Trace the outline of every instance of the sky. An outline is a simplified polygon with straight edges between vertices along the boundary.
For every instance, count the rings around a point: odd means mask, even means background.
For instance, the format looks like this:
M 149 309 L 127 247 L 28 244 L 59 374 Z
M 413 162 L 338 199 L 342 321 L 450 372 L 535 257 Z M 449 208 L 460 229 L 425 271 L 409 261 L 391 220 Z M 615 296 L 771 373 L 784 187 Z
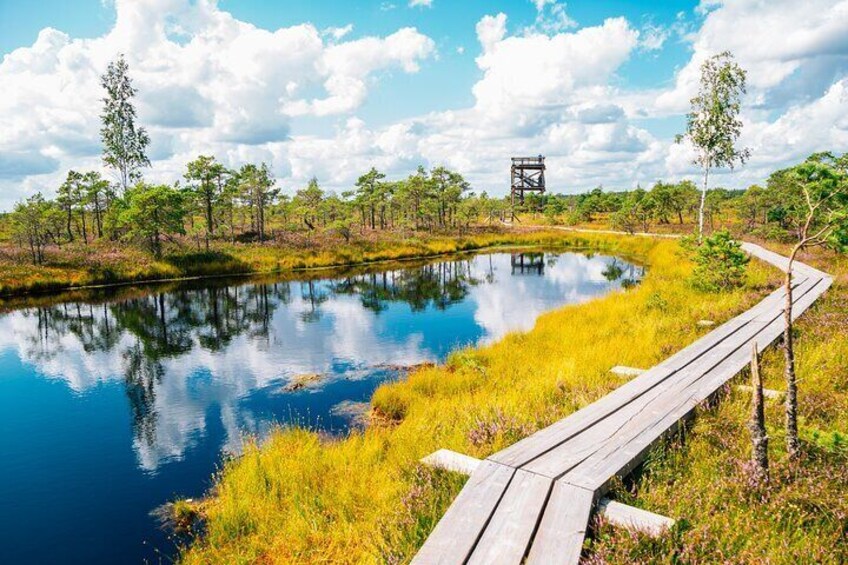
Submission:
M 268 162 L 284 192 L 293 193 L 315 175 L 325 189 L 342 192 L 373 165 L 397 180 L 421 166 L 449 166 L 465 175 L 475 191 L 503 196 L 508 190 L 510 156 L 545 154 L 549 191 L 575 194 L 599 185 L 616 190 L 699 177 L 691 147 L 673 141 L 684 129 L 690 98 L 696 93 L 701 63 L 712 55 L 729 49 L 748 74 L 748 89 L 743 101 L 741 145 L 752 150 L 749 163 L 717 174 L 714 182 L 733 189 L 764 181 L 770 172 L 821 150 L 848 151 L 848 0 L 722 0 L 643 2 L 632 0 L 506 0 L 313 0 L 308 2 L 245 0 L 0 0 L 0 211 L 38 191 L 51 196 L 70 170 L 103 170 L 99 134 L 102 91 L 98 79 L 120 52 L 126 56 L 137 93 L 138 120 L 150 133 L 148 181 L 170 183 L 182 177 L 187 161 L 210 153 L 231 168 L 249 162 Z

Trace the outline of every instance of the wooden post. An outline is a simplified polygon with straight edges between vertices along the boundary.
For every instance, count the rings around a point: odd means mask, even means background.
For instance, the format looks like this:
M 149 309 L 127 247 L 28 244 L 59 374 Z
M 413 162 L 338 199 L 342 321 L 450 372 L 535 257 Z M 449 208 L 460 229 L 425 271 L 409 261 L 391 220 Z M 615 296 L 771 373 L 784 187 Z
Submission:
M 751 433 L 752 445 L 752 466 L 755 479 L 759 482 L 769 482 L 768 459 L 768 438 L 765 427 L 763 391 L 762 380 L 760 376 L 757 343 L 753 342 L 752 355 L 750 364 L 752 381 L 752 408 L 750 421 L 748 426 Z

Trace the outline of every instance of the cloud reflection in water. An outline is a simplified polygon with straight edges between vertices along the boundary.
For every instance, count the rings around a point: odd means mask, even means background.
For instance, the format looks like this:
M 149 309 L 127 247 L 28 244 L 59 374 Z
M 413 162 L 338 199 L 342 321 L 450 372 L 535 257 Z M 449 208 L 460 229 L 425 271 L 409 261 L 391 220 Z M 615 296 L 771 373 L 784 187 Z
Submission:
M 385 368 L 443 360 L 450 350 L 461 345 L 490 342 L 513 330 L 530 330 L 541 313 L 559 305 L 585 301 L 640 277 L 642 270 L 616 258 L 568 253 L 497 253 L 400 270 L 302 282 L 212 282 L 188 284 L 173 290 L 98 303 L 67 303 L 15 311 L 0 318 L 0 351 L 10 350 L 44 377 L 60 380 L 79 395 L 96 393 L 98 385 L 123 386 L 130 407 L 134 447 L 140 468 L 153 473 L 166 461 L 179 461 L 206 433 L 209 415 L 216 412 L 224 431 L 220 449 L 238 453 L 243 433 L 263 434 L 274 421 L 286 421 L 305 405 L 311 411 L 306 423 L 344 425 L 327 402 L 364 401 L 377 384 L 395 374 Z M 292 393 L 283 392 L 284 385 L 301 374 L 322 374 L 320 385 Z M 356 398 L 347 398 L 344 383 L 366 382 L 368 386 L 356 388 Z M 291 398 L 301 398 L 293 408 Z

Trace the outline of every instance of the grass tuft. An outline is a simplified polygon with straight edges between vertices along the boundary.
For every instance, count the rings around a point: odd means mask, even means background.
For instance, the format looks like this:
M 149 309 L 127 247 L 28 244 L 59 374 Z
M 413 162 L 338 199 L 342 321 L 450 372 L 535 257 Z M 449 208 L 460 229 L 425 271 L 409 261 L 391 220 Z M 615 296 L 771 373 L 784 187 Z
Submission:
M 778 283 L 778 272 L 753 261 L 745 288 L 728 293 L 707 295 L 696 291 L 687 281 L 692 268 L 675 241 L 628 237 L 539 233 L 530 237 L 546 245 L 558 242 L 567 247 L 590 247 L 635 258 L 649 267 L 640 285 L 584 304 L 567 306 L 541 316 L 531 332 L 510 334 L 493 345 L 455 352 L 443 366 L 416 369 L 406 379 L 381 386 L 372 397 L 373 410 L 394 425 L 372 425 L 343 439 L 329 441 L 305 430 L 277 429 L 262 446 L 251 444 L 241 458 L 226 462 L 204 511 L 208 531 L 181 556 L 184 563 L 299 562 L 406 562 L 413 555 L 465 481 L 454 474 L 422 469 L 417 460 L 442 447 L 482 458 L 588 404 L 621 384 L 621 379 L 607 372 L 615 364 L 648 368 L 709 330 L 696 325 L 699 319 L 724 320 L 754 304 L 769 285 Z

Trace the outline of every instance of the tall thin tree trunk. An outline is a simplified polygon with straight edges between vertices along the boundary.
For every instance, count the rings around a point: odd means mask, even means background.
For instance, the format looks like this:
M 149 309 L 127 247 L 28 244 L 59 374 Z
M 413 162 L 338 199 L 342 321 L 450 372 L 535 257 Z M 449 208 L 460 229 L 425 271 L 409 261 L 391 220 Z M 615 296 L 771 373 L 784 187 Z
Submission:
M 30 235 L 28 239 L 33 262 L 33 264 L 38 264 L 40 263 L 38 255 L 36 253 L 34 236 Z
M 95 196 L 95 217 L 97 229 L 98 238 L 103 238 L 102 227 L 101 208 L 100 206 L 99 197 Z
M 769 482 L 768 459 L 768 438 L 765 426 L 763 391 L 762 380 L 760 375 L 757 345 L 755 341 L 752 348 L 752 356 L 750 364 L 753 390 L 752 397 L 752 410 L 749 425 L 752 441 L 752 457 L 753 471 L 758 482 Z
M 796 459 L 799 454 L 799 446 L 797 416 L 797 387 L 794 358 L 794 351 L 792 317 L 793 298 L 792 279 L 792 268 L 798 249 L 796 245 L 790 256 L 785 277 L 785 295 L 783 348 L 785 363 L 786 394 L 785 403 L 786 433 L 786 445 L 788 454 L 791 460 Z
M 260 242 L 264 242 L 264 229 L 265 225 L 264 210 L 264 203 L 260 202 L 258 218 L 258 222 Z
M 704 219 L 705 201 L 707 193 L 708 186 L 709 166 L 704 168 L 704 179 L 700 202 L 699 207 L 699 225 L 698 238 L 699 244 L 703 237 Z
M 84 242 L 86 245 L 88 243 L 87 234 L 87 229 L 85 216 L 85 212 L 84 207 L 81 211 L 81 218 L 82 234 Z
M 66 229 L 68 236 L 69 242 L 74 240 L 72 229 L 72 216 L 73 212 L 72 208 L 69 203 L 66 221 Z

